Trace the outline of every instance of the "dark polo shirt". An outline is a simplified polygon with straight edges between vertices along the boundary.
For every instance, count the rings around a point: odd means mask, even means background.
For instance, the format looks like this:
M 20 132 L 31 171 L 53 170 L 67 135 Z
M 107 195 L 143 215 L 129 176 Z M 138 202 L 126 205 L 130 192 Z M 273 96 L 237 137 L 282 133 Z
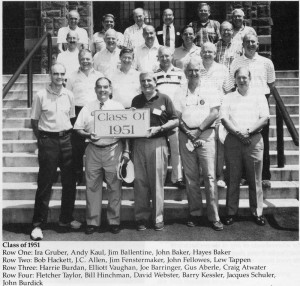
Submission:
M 170 120 L 177 119 L 176 111 L 174 106 L 171 100 L 167 95 L 157 92 L 157 94 L 148 101 L 143 93 L 133 98 L 131 106 L 137 108 L 137 109 L 142 108 L 150 108 L 150 127 L 162 126 Z M 167 136 L 167 131 L 162 133 L 158 133 L 155 137 Z

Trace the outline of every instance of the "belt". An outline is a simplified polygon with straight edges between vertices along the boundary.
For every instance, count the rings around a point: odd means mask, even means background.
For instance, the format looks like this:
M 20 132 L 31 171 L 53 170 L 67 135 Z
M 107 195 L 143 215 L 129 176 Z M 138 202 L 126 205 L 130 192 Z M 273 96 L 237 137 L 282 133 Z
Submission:
M 187 127 L 191 130 L 195 130 L 200 129 L 198 127 L 194 128 L 191 128 Z M 205 131 L 208 129 L 215 129 L 215 127 L 209 127 L 204 130 Z
M 43 131 L 39 131 L 40 135 L 42 136 L 46 136 L 55 138 L 59 137 L 63 137 L 71 133 L 72 131 L 72 129 L 69 129 L 69 130 L 57 132 L 51 132 Z
M 119 141 L 117 141 L 111 144 L 105 145 L 98 145 L 91 143 L 92 145 L 98 148 L 105 148 L 110 147 L 117 144 Z

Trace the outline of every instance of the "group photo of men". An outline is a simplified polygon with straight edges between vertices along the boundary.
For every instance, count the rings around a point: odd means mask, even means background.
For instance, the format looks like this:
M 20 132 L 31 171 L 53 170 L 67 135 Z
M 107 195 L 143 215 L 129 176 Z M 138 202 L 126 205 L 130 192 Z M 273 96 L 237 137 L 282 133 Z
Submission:
M 41 240 L 46 223 L 51 192 L 58 166 L 61 171 L 62 194 L 59 227 L 84 231 L 87 236 L 100 230 L 102 222 L 102 201 L 105 183 L 108 196 L 106 219 L 110 232 L 117 235 L 121 230 L 122 181 L 118 168 L 120 161 L 134 164 L 134 218 L 137 232 L 151 228 L 159 232 L 165 228 L 164 209 L 164 187 L 167 183 L 181 191 L 186 190 L 188 204 L 187 227 L 201 226 L 206 219 L 213 230 L 220 231 L 236 222 L 239 209 L 240 186 L 248 184 L 250 211 L 254 222 L 259 226 L 266 225 L 263 210 L 263 190 L 271 187 L 269 147 L 269 124 L 270 114 L 268 101 L 275 84 L 275 70 L 271 60 L 258 54 L 259 42 L 255 29 L 245 25 L 243 9 L 233 9 L 231 21 L 218 22 L 214 19 L 208 3 L 198 3 L 198 19 L 182 27 L 174 27 L 174 12 L 169 7 L 163 11 L 161 25 L 157 27 L 145 23 L 146 11 L 139 7 L 132 11 L 134 24 L 126 28 L 124 34 L 114 29 L 117 20 L 113 14 L 105 14 L 101 19 L 103 29 L 89 38 L 85 29 L 79 27 L 80 13 L 72 9 L 67 16 L 68 26 L 59 29 L 57 39 L 58 54 L 54 57 L 50 73 L 51 84 L 45 89 L 40 90 L 34 98 L 31 111 L 31 124 L 38 143 L 38 155 L 39 169 L 31 235 L 32 240 Z M 128 110 L 149 109 L 150 125 L 145 137 L 129 138 L 109 137 L 95 133 L 94 114 L 96 110 Z M 86 185 L 86 208 L 85 221 L 77 221 L 73 215 L 76 196 L 76 187 Z M 226 215 L 220 218 L 218 203 L 218 192 L 219 188 L 226 188 Z M 206 210 L 201 191 L 202 186 L 205 194 Z M 167 176 L 169 163 L 172 167 L 171 175 Z

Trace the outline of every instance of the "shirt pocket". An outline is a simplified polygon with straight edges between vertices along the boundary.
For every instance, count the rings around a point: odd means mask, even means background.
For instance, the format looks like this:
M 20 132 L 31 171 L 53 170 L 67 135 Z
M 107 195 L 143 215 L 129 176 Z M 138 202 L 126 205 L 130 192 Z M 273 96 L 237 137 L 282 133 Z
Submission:
M 71 108 L 69 100 L 67 96 L 66 96 L 62 98 L 60 98 L 57 102 L 57 111 L 64 113 L 66 115 L 68 115 L 70 111 L 70 107 Z

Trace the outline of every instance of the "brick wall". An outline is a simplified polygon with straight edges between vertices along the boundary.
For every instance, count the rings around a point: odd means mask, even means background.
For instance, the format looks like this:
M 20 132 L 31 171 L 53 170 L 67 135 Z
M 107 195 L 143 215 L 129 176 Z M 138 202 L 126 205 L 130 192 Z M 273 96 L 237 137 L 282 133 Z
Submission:
M 231 20 L 232 15 L 232 11 L 237 8 L 239 8 L 243 10 L 245 14 L 245 21 L 246 25 L 252 26 L 256 31 L 258 36 L 271 36 L 273 21 L 272 23 L 270 4 L 271 6 L 271 1 L 252 1 L 254 2 L 246 1 L 239 1 L 235 2 L 228 2 L 226 9 L 227 16 L 227 20 Z M 259 54 L 266 57 L 271 58 L 271 40 L 270 43 L 264 43 L 259 45 Z

